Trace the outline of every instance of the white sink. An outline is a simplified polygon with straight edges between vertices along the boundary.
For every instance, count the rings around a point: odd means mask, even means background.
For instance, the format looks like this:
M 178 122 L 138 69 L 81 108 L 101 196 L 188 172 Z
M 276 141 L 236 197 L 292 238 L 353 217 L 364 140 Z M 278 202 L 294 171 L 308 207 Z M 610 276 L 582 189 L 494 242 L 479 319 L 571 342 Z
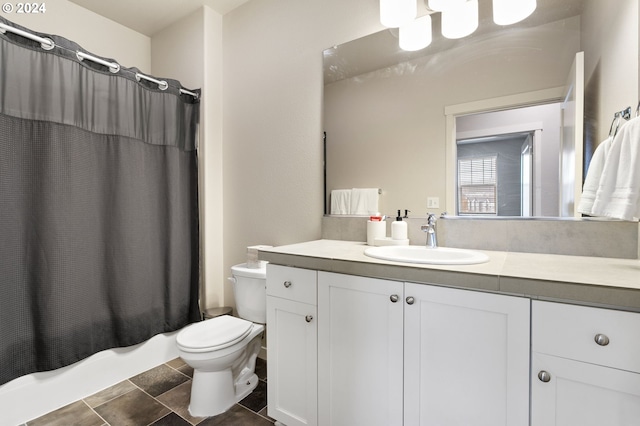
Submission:
M 477 251 L 471 250 L 441 247 L 433 248 L 428 248 L 425 246 L 390 246 L 370 247 L 364 250 L 364 254 L 371 257 L 384 260 L 409 263 L 459 265 L 484 263 L 488 261 L 489 257 L 483 253 Z

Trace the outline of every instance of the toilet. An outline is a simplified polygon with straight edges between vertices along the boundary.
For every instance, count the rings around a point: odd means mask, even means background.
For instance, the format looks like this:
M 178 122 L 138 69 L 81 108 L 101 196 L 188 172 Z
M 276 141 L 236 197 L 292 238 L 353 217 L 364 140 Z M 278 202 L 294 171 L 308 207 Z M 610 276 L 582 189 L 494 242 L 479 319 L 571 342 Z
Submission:
M 240 318 L 227 315 L 220 316 L 189 325 L 178 333 L 176 341 L 180 357 L 194 369 L 189 412 L 193 417 L 208 417 L 217 415 L 226 411 L 254 390 L 258 383 L 258 379 L 254 371 L 257 356 L 261 348 L 262 336 L 265 328 L 266 318 L 266 262 L 261 261 L 258 268 L 248 268 L 246 263 L 231 267 L 234 293 L 237 311 Z

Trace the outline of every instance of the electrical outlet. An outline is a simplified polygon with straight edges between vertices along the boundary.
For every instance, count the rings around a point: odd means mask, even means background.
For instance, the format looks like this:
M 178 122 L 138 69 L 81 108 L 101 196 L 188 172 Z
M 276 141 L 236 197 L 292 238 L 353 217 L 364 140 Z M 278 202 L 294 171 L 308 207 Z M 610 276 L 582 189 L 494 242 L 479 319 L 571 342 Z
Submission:
M 428 197 L 427 200 L 427 208 L 439 208 L 439 197 Z

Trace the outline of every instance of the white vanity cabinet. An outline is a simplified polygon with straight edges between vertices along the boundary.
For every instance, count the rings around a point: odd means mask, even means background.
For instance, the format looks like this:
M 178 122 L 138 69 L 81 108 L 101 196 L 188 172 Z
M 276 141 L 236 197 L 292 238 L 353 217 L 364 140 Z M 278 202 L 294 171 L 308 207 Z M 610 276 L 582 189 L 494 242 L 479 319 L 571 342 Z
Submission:
M 418 284 L 406 283 L 405 288 L 405 310 L 404 353 L 405 425 L 422 425 L 527 426 L 529 418 L 530 300 L 525 298 Z
M 394 426 L 403 424 L 403 283 L 392 281 L 331 273 L 318 272 L 318 346 L 319 424 L 332 426 L 375 425 Z
M 317 425 L 317 271 L 267 264 L 267 344 L 268 348 L 267 377 L 268 416 L 289 426 Z
M 323 425 L 449 425 L 526 426 L 529 420 L 529 335 L 530 303 L 529 299 L 434 286 L 318 272 L 319 402 L 319 423 Z
M 532 307 L 532 375 L 531 379 L 532 405 L 531 426 L 559 426 L 563 425 L 598 426 L 634 426 L 640 424 L 640 314 L 604 309 L 549 302 L 534 301 Z

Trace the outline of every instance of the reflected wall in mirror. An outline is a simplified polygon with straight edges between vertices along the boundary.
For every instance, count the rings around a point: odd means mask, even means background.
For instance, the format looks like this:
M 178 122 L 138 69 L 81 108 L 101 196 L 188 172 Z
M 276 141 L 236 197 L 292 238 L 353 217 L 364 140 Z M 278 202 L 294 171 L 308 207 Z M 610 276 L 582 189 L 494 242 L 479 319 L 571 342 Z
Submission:
M 419 52 L 401 52 L 394 30 L 385 30 L 324 51 L 324 129 L 326 133 L 326 187 L 327 207 L 331 190 L 358 187 L 381 187 L 380 209 L 383 214 L 391 214 L 399 209 L 410 209 L 413 215 L 422 216 L 427 212 L 457 212 L 456 202 L 459 190 L 456 185 L 456 123 L 467 114 L 562 101 L 564 90 L 576 53 L 584 50 L 585 120 L 583 146 L 586 162 L 598 143 L 606 137 L 614 113 L 638 102 L 638 0 L 538 0 L 538 8 L 529 18 L 513 26 L 499 27 L 491 22 L 491 0 L 480 0 L 480 26 L 473 35 L 459 40 L 448 40 L 439 36 L 440 26 L 438 13 L 433 18 L 434 42 Z M 527 207 L 534 216 L 561 216 L 560 206 L 543 207 L 557 203 L 559 188 L 557 183 L 553 189 L 533 186 L 532 191 L 544 200 Z M 532 182 L 540 181 L 543 173 L 560 175 L 558 155 L 553 158 L 546 157 L 538 166 L 532 164 Z M 439 208 L 427 208 L 427 198 L 438 201 Z M 501 127 L 514 124 L 510 121 Z

